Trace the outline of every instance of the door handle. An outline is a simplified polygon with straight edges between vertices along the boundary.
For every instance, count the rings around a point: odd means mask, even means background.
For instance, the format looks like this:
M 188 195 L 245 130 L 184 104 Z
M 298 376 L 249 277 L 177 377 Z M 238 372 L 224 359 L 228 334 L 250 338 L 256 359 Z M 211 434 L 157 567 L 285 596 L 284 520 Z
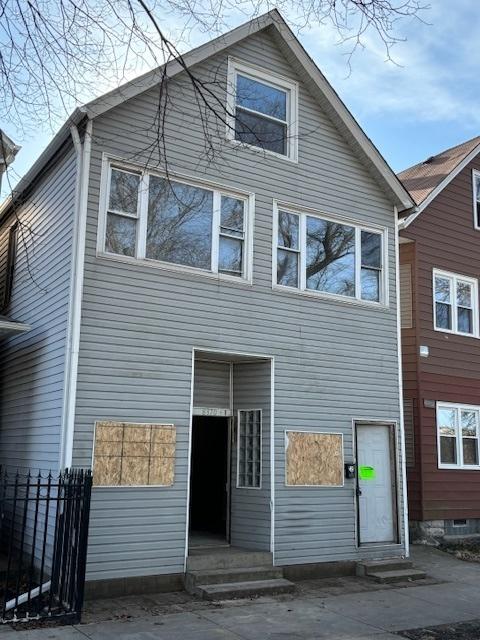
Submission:
M 357 497 L 361 496 L 362 494 L 362 492 L 359 486 L 357 486 L 356 489 L 356 493 Z

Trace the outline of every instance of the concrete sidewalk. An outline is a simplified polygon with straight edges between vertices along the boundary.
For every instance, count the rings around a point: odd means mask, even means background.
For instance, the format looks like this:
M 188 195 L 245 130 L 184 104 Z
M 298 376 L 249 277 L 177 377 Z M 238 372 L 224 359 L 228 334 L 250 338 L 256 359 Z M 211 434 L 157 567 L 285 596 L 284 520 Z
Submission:
M 27 630 L 4 628 L 0 630 L 0 638 L 24 640 L 179 640 L 310 640 L 318 639 L 354 640 L 399 640 L 399 636 L 415 638 L 480 638 L 480 564 L 467 563 L 431 548 L 414 547 L 412 555 L 417 567 L 425 570 L 430 578 L 421 584 L 379 585 L 361 578 L 344 578 L 315 580 L 298 583 L 297 594 L 249 600 L 229 601 L 210 603 L 197 600 L 183 593 L 129 597 L 87 603 L 82 625 L 75 626 Z M 478 619 L 478 634 L 438 636 L 421 632 L 405 635 L 402 631 L 475 620 Z

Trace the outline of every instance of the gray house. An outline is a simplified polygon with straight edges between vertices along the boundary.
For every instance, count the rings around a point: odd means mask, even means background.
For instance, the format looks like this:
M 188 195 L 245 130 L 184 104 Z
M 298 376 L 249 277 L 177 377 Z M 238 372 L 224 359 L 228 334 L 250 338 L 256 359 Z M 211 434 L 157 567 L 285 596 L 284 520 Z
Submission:
M 86 580 L 112 588 L 142 576 L 141 584 L 179 581 L 194 559 L 237 548 L 251 552 L 250 563 L 271 561 L 277 569 L 408 555 L 398 330 L 396 215 L 414 204 L 405 190 L 277 12 L 272 11 L 76 110 L 0 210 L 0 253 L 16 244 L 14 268 L 3 312 L 32 328 L 1 343 L 1 461 L 15 467 L 49 469 L 93 466 L 94 477 Z M 208 95 L 215 107 L 205 106 L 200 96 Z M 161 108 L 167 90 L 168 109 Z

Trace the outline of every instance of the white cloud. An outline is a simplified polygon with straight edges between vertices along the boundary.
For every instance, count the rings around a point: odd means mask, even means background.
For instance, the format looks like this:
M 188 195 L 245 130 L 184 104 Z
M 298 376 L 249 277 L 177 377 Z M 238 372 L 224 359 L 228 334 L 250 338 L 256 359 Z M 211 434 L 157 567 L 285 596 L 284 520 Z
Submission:
M 454 3 L 444 1 L 438 2 L 424 15 L 429 24 L 424 24 L 416 20 L 403 24 L 403 33 L 409 40 L 395 44 L 391 54 L 396 64 L 386 61 L 385 50 L 379 41 L 370 34 L 364 39 L 365 49 L 358 49 L 352 60 L 352 72 L 348 75 L 347 59 L 348 43 L 338 44 L 338 35 L 332 27 L 322 26 L 313 29 L 302 37 L 305 45 L 329 80 L 358 117 L 386 114 L 417 122 L 461 122 L 470 121 L 472 127 L 480 127 L 480 113 L 478 103 L 480 85 L 478 77 L 480 26 L 470 0 L 458 0 Z

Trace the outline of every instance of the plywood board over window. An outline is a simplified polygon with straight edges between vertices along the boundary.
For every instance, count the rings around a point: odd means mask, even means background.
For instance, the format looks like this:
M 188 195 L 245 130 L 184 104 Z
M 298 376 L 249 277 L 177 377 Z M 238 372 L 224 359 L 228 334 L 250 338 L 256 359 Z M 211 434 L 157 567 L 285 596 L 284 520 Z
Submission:
M 96 423 L 95 430 L 93 465 L 93 482 L 95 486 L 171 486 L 174 482 L 175 450 L 176 446 L 176 433 L 175 426 L 170 424 L 143 424 L 106 421 Z
M 343 434 L 333 433 L 307 432 L 295 431 L 286 431 L 285 435 L 286 443 L 286 484 L 290 486 L 343 486 L 343 469 L 344 465 L 343 458 Z

